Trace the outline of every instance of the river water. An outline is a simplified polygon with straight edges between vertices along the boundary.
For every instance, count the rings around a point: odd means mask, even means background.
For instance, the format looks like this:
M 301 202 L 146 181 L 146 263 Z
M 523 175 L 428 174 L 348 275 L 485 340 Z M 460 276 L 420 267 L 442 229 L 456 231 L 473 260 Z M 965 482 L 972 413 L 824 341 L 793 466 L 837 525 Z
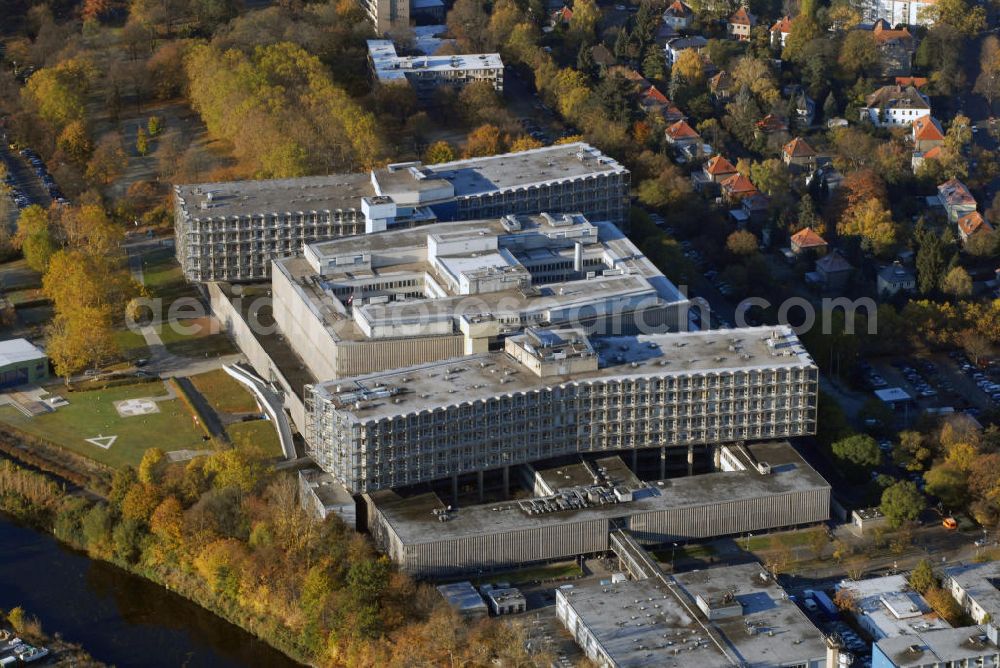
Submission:
M 7 610 L 18 605 L 39 618 L 45 631 L 82 645 L 95 659 L 123 668 L 134 666 L 148 668 L 265 666 L 269 668 L 290 668 L 298 665 L 269 646 L 197 605 L 142 578 L 137 577 L 104 562 L 95 561 L 62 545 L 51 536 L 22 526 L 0 514 L 0 608 Z

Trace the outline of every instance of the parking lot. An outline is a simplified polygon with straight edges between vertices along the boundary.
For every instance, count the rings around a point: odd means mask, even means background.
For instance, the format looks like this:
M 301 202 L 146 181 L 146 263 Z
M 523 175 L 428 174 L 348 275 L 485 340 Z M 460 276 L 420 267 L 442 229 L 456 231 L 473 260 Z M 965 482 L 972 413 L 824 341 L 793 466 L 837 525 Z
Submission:
M 957 351 L 946 354 L 937 354 L 916 358 L 883 358 L 862 362 L 861 370 L 868 387 L 873 391 L 898 386 L 913 398 L 918 411 L 941 412 L 965 412 L 975 417 L 985 410 L 1000 407 L 1000 374 L 994 368 L 977 366 L 962 352 Z
M 18 153 L 14 153 L 5 147 L 0 147 L 0 159 L 4 163 L 7 172 L 4 182 L 9 189 L 10 198 L 19 211 L 33 204 L 38 204 L 47 208 L 52 201 L 67 202 L 44 163 L 36 153 L 30 149 L 23 149 Z

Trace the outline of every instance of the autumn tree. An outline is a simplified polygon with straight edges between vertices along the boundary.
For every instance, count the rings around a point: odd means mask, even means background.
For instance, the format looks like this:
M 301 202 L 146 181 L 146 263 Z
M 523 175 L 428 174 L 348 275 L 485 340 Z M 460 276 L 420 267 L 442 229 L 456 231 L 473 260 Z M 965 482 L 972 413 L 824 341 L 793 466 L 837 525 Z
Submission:
M 486 124 L 474 129 L 468 134 L 465 148 L 463 152 L 463 158 L 469 158 L 491 156 L 502 152 L 503 148 L 502 138 L 499 128 L 493 125 Z
M 53 234 L 47 212 L 38 205 L 31 205 L 22 210 L 17 220 L 17 231 L 13 239 L 14 246 L 22 252 L 29 267 L 38 272 L 45 272 L 52 257 L 58 251 L 58 246 Z
M 758 239 L 753 233 L 747 230 L 736 230 L 727 237 L 726 243 L 726 247 L 729 252 L 736 256 L 749 256 L 758 253 Z
M 984 7 L 978 4 L 973 5 L 967 0 L 939 0 L 936 2 L 928 5 L 921 10 L 926 14 L 922 18 L 930 22 L 946 24 L 953 27 L 966 35 L 973 35 L 982 31 L 986 25 L 986 12 Z
M 75 120 L 68 123 L 63 129 L 57 139 L 57 148 L 71 161 L 79 167 L 85 166 L 89 160 L 93 149 L 93 144 L 84 122 L 80 120 Z
M 121 135 L 115 132 L 110 132 L 101 137 L 94 150 L 86 170 L 87 178 L 96 183 L 108 185 L 120 176 L 127 167 L 128 159 L 122 145 Z
M 137 132 L 135 145 L 136 151 L 140 156 L 144 156 L 148 153 L 149 147 L 148 135 L 143 128 L 139 128 Z
M 972 292 L 972 279 L 966 270 L 960 266 L 956 266 L 947 272 L 941 282 L 941 290 L 946 294 L 959 298 L 969 296 Z
M 585 43 L 592 39 L 595 33 L 597 27 L 601 19 L 601 11 L 594 0 L 574 0 L 572 7 L 573 13 L 569 23 L 569 29 L 578 40 Z
M 974 92 L 983 95 L 992 106 L 1000 92 L 1000 40 L 996 35 L 990 34 L 983 40 L 980 52 L 980 72 L 975 83 Z
M 527 135 L 522 135 L 515 140 L 509 147 L 508 151 L 512 153 L 525 151 L 540 148 L 545 145 L 541 142 Z
M 677 166 L 671 163 L 666 165 L 655 178 L 646 179 L 639 184 L 638 193 L 639 200 L 645 205 L 653 208 L 676 211 L 678 207 L 686 206 L 693 191 L 690 181 L 680 170 Z
M 853 30 L 848 32 L 843 41 L 838 59 L 838 63 L 848 76 L 854 77 L 872 72 L 879 66 L 880 60 L 872 31 L 863 30 Z
M 455 160 L 456 157 L 453 149 L 447 141 L 443 140 L 439 140 L 428 147 L 424 154 L 424 162 L 428 164 L 438 164 Z
M 27 105 L 36 111 L 39 117 L 57 129 L 61 129 L 71 122 L 84 119 L 86 97 L 93 70 L 89 64 L 79 59 L 62 60 L 57 66 L 43 68 L 32 74 L 22 92 L 22 97 Z
M 908 580 L 912 588 L 921 594 L 925 593 L 938 585 L 938 581 L 934 573 L 930 562 L 926 559 L 921 559 L 910 573 Z
M 895 245 L 897 238 L 897 229 L 889 211 L 877 200 L 872 199 L 863 202 L 847 210 L 837 226 L 838 233 L 844 236 L 856 236 L 860 238 L 863 247 L 878 255 L 884 255 Z
M 672 76 L 675 80 L 679 80 L 685 84 L 694 86 L 701 84 L 704 80 L 704 63 L 700 54 L 694 48 L 681 51 L 673 65 L 671 71 Z

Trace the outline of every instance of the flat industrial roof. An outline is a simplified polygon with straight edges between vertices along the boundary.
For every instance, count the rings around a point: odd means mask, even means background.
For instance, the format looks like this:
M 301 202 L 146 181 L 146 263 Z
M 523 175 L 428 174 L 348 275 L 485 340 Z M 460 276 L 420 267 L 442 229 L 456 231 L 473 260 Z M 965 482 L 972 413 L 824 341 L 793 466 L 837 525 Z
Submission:
M 826 645 L 822 634 L 793 601 L 788 599 L 783 589 L 769 577 L 766 581 L 760 577 L 763 568 L 758 564 L 752 563 L 690 572 L 675 575 L 674 580 L 693 597 L 699 596 L 717 598 L 727 593 L 733 593 L 743 610 L 742 615 L 714 621 L 712 625 L 728 640 L 730 646 L 746 664 L 756 666 L 790 665 L 797 660 L 825 657 Z M 747 632 L 748 623 L 756 630 L 752 633 Z
M 876 628 L 885 636 L 903 636 L 938 629 L 951 628 L 949 624 L 934 612 L 920 594 L 911 588 L 905 576 L 901 575 L 893 575 L 856 581 L 844 580 L 836 587 L 850 590 L 856 594 L 859 613 L 868 618 L 871 625 Z
M 1000 578 L 1000 561 L 994 561 L 975 564 L 950 566 L 943 569 L 945 575 L 955 581 L 967 594 L 973 600 L 994 619 L 1000 619 L 1000 591 L 994 583 Z
M 369 56 L 379 80 L 392 80 L 404 77 L 407 72 L 431 71 L 465 71 L 503 69 L 503 63 L 499 53 L 439 55 L 399 56 L 392 41 L 373 39 L 367 41 Z M 431 4 L 426 6 L 441 6 L 440 0 L 437 5 Z
M 41 360 L 47 358 L 46 354 L 38 347 L 23 338 L 17 338 L 0 342 L 0 367 L 5 367 L 9 365 L 31 361 Z
M 758 462 L 766 462 L 772 466 L 772 473 L 765 475 L 754 470 L 710 473 L 652 482 L 649 489 L 635 495 L 635 500 L 617 504 L 529 515 L 521 510 L 517 502 L 500 502 L 453 509 L 448 522 L 441 522 L 432 511 L 448 507 L 433 493 L 404 497 L 392 490 L 372 492 L 369 496 L 403 544 L 422 544 L 482 535 L 542 528 L 586 521 L 617 518 L 679 508 L 723 504 L 731 501 L 819 489 L 829 490 L 829 484 L 803 460 L 789 443 L 778 441 L 746 446 Z
M 353 414 L 361 421 L 414 413 L 439 407 L 516 393 L 614 378 L 634 379 L 746 370 L 815 368 L 814 362 L 789 327 L 763 327 L 734 330 L 717 330 L 610 337 L 593 337 L 591 341 L 599 356 L 599 369 L 565 376 L 538 377 L 505 352 L 485 353 L 324 382 L 313 388 L 334 398 L 339 394 L 380 387 L 398 390 L 392 400 L 366 403 Z M 779 345 L 772 347 L 768 342 L 774 333 L 778 334 Z
M 488 157 L 476 158 L 425 166 L 429 171 L 450 181 L 454 187 L 456 197 L 472 196 L 495 191 L 559 181 L 596 174 L 620 173 L 627 174 L 628 170 L 616 161 L 584 142 L 574 142 Z
M 369 172 L 283 179 L 238 181 L 175 185 L 175 193 L 183 202 L 181 208 L 189 218 L 197 219 L 293 212 L 360 209 L 360 198 L 376 194 Z M 457 198 L 599 174 L 619 173 L 627 174 L 628 170 L 617 162 L 586 143 L 576 142 L 525 151 L 424 166 L 425 170 L 450 182 Z M 404 170 L 393 176 L 401 180 L 399 186 L 414 190 L 422 186 Z M 201 209 L 201 202 L 207 202 L 209 192 L 213 196 L 209 208 Z M 378 170 L 384 179 L 386 170 Z
M 647 666 L 728 668 L 738 661 L 743 665 L 762 666 L 792 665 L 798 662 L 826 657 L 826 646 L 821 633 L 773 580 L 762 581 L 760 564 L 745 564 L 698 571 L 672 576 L 676 586 L 669 586 L 658 578 L 622 582 L 603 587 L 576 587 L 559 592 L 611 659 L 621 668 L 643 668 Z M 709 622 L 695 602 L 697 595 L 716 596 L 732 591 L 744 611 L 741 615 Z M 726 653 L 715 642 L 719 634 Z M 715 632 L 710 637 L 705 625 Z
M 884 638 L 875 643 L 879 650 L 899 668 L 916 668 L 931 665 L 959 665 L 964 659 L 973 659 L 997 652 L 997 646 L 989 642 L 982 627 L 976 626 L 963 627 L 930 631 L 925 633 Z
M 183 202 L 181 208 L 190 217 L 197 220 L 222 217 L 273 214 L 283 215 L 287 212 L 331 211 L 360 209 L 361 197 L 376 195 L 368 173 L 350 173 L 343 174 L 282 179 L 238 181 L 175 185 L 175 193 Z M 210 193 L 212 197 L 210 207 L 201 209 L 201 202 L 206 202 Z

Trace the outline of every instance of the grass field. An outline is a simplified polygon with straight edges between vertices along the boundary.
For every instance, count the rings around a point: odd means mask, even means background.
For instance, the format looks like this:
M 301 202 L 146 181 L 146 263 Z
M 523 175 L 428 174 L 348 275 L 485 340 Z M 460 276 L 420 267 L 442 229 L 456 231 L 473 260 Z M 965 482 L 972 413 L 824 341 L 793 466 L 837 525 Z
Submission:
M 165 322 L 156 328 L 166 348 L 170 353 L 184 357 L 211 357 L 230 354 L 238 352 L 234 345 L 227 335 L 220 331 L 212 333 L 219 328 L 216 322 L 208 318 L 187 319 L 177 327 Z
M 239 413 L 257 411 L 256 401 L 248 390 L 220 368 L 209 372 L 191 376 L 190 380 L 197 389 L 217 412 L 228 413 Z
M 121 351 L 123 357 L 130 360 L 134 360 L 139 358 L 148 357 L 149 351 L 144 338 L 140 333 L 125 329 L 123 329 L 115 332 L 115 339 Z
M 183 449 L 202 449 L 206 447 L 201 430 L 195 426 L 190 413 L 182 402 L 176 399 L 158 402 L 160 413 L 123 418 L 118 415 L 113 403 L 118 400 L 165 395 L 163 386 L 155 382 L 93 391 L 68 393 L 63 395 L 70 403 L 54 412 L 28 419 L 11 406 L 0 407 L 0 420 L 26 432 L 113 467 L 119 467 L 128 464 L 137 465 L 146 449 L 156 447 L 169 451 Z M 117 439 L 107 451 L 84 440 L 98 435 L 105 436 L 117 435 Z
M 805 529 L 805 530 L 764 534 L 751 537 L 748 542 L 744 537 L 737 541 L 740 546 L 745 549 L 749 541 L 749 551 L 767 550 L 777 546 L 781 546 L 791 548 L 809 545 L 817 532 L 825 533 L 824 529 Z
M 283 452 L 274 426 L 269 420 L 256 420 L 234 423 L 227 426 L 226 430 L 233 444 L 238 447 L 247 444 L 259 449 L 266 457 L 283 457 Z
M 153 296 L 164 300 L 164 309 L 168 308 L 170 301 L 184 297 L 196 298 L 197 294 L 193 287 L 186 281 L 171 249 L 164 248 L 145 255 L 143 259 L 143 276 L 145 284 Z

